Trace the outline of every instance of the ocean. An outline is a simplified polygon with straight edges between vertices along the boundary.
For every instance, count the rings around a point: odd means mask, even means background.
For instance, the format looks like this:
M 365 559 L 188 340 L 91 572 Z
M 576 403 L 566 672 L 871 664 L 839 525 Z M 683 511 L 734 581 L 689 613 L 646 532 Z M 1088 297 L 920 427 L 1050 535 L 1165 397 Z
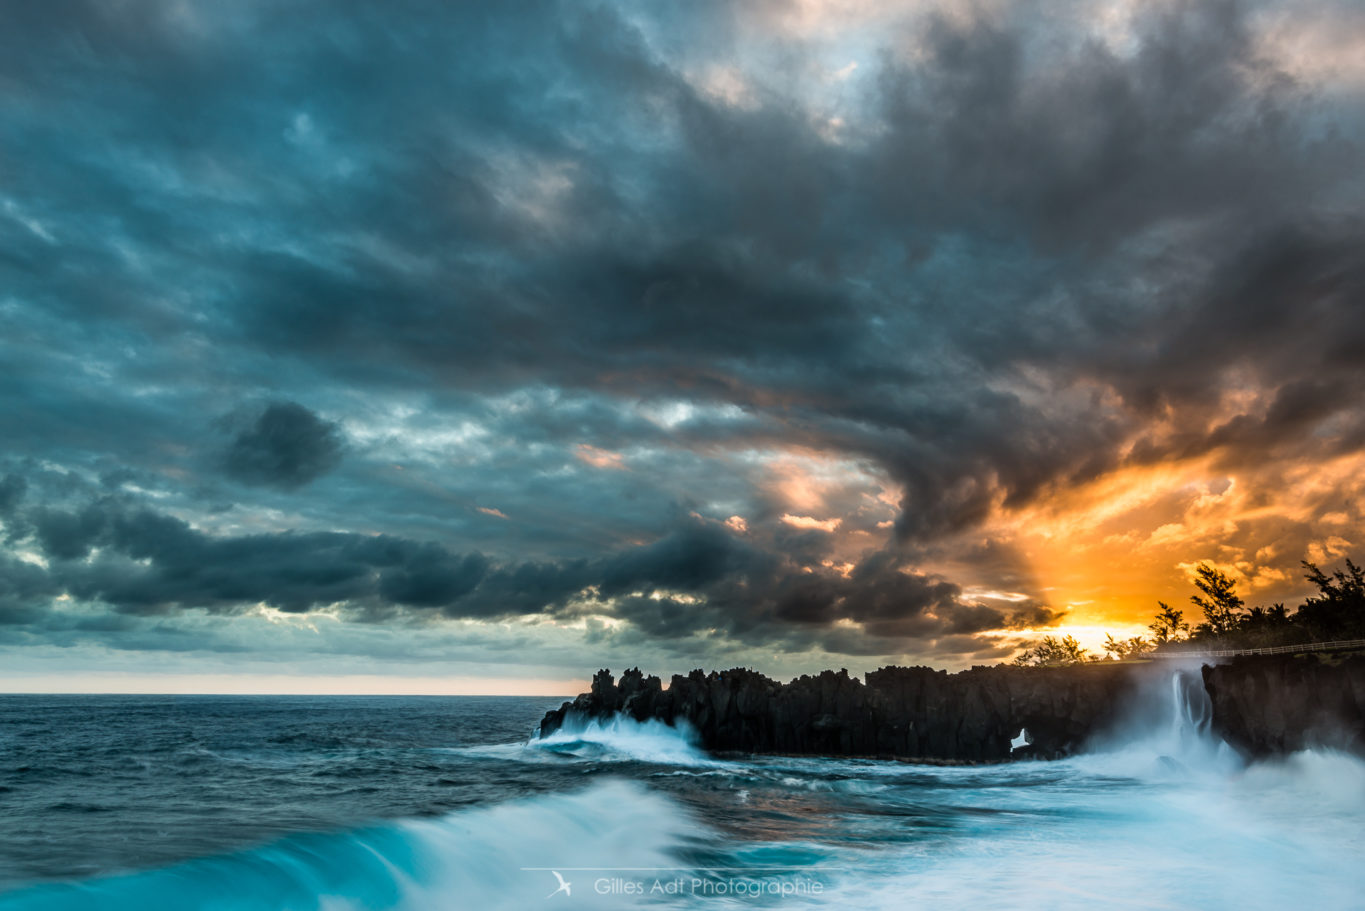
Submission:
M 935 766 L 886 761 L 781 757 L 713 758 L 699 750 L 687 732 L 657 723 L 578 724 L 538 741 L 533 729 L 558 699 L 467 697 L 0 696 L 0 909 L 252 909 L 354 911 L 361 909 L 694 908 L 1363 908 L 1365 899 L 1365 764 L 1350 756 L 1316 751 L 1249 766 L 1209 735 L 1202 707 L 1174 680 L 1156 687 L 1128 724 L 1084 756 L 981 766 Z

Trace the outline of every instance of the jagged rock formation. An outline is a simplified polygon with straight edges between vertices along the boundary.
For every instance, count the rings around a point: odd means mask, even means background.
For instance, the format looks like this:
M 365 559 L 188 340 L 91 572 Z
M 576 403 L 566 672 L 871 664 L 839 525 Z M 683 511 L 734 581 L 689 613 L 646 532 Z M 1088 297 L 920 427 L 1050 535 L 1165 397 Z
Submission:
M 1308 656 L 1242 656 L 1220 665 L 1203 667 L 1203 680 L 1211 702 L 1213 731 L 1244 754 L 1254 757 L 1282 754 L 1311 747 L 1327 746 L 1365 754 L 1365 654 L 1337 659 Z
M 867 674 L 865 684 L 841 671 L 801 677 L 785 685 L 748 669 L 674 676 L 666 690 L 658 677 L 643 675 L 637 668 L 624 672 L 618 684 L 606 669 L 595 674 L 591 690 L 547 714 L 541 725 L 542 737 L 559 729 L 567 718 L 602 719 L 621 713 L 635 719 L 686 720 L 700 733 L 702 746 L 709 750 L 980 761 L 1069 755 L 1118 718 L 1123 703 L 1135 686 L 1133 665 L 1096 664 L 1067 668 L 980 667 L 955 674 L 924 668 L 889 667 Z M 1026 729 L 1030 745 L 1012 752 L 1010 741 Z

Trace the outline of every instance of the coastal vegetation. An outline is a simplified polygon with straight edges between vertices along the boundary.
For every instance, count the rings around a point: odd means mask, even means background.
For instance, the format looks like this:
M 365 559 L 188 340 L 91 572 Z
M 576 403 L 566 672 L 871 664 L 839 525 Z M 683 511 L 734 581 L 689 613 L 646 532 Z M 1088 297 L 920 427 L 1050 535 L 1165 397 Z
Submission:
M 1305 577 L 1318 591 L 1292 611 L 1282 603 L 1248 608 L 1236 589 L 1236 582 L 1230 575 L 1206 561 L 1196 565 L 1194 583 L 1197 590 L 1189 599 L 1205 619 L 1192 627 L 1181 610 L 1159 600 L 1149 637 L 1116 638 L 1109 634 L 1100 654 L 1084 649 L 1072 636 L 1048 636 L 1016 658 L 1015 665 L 1057 667 L 1095 661 L 1136 659 L 1155 652 L 1174 655 L 1182 651 L 1228 650 L 1262 648 L 1365 637 L 1365 570 L 1347 557 L 1344 567 L 1325 573 L 1313 562 L 1303 561 Z

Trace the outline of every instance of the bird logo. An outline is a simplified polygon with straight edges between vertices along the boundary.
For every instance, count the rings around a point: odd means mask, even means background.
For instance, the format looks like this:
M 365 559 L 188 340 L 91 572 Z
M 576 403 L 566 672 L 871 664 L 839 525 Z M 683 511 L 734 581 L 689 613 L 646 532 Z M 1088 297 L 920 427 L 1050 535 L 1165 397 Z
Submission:
M 551 871 L 559 883 L 558 888 L 553 892 L 546 896 L 547 899 L 563 892 L 567 897 L 571 897 L 571 883 L 565 880 L 563 876 L 557 871 Z

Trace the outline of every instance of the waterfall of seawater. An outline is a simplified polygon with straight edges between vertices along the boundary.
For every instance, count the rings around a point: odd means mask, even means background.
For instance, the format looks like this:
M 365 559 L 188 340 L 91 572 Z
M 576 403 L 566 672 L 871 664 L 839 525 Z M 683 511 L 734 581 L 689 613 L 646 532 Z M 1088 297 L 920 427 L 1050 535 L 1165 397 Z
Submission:
M 1123 762 L 1125 768 L 1138 775 L 1154 763 L 1162 773 L 1203 771 L 1214 774 L 1226 774 L 1244 765 L 1237 753 L 1213 732 L 1211 703 L 1205 689 L 1200 669 L 1197 665 L 1182 667 L 1155 666 L 1139 679 L 1136 689 L 1119 722 L 1091 743 L 1092 750 Z
M 1185 670 L 1177 670 L 1172 674 L 1170 690 L 1171 696 L 1172 733 L 1178 743 L 1205 742 L 1210 738 L 1212 707 L 1203 683 L 1202 674 Z

